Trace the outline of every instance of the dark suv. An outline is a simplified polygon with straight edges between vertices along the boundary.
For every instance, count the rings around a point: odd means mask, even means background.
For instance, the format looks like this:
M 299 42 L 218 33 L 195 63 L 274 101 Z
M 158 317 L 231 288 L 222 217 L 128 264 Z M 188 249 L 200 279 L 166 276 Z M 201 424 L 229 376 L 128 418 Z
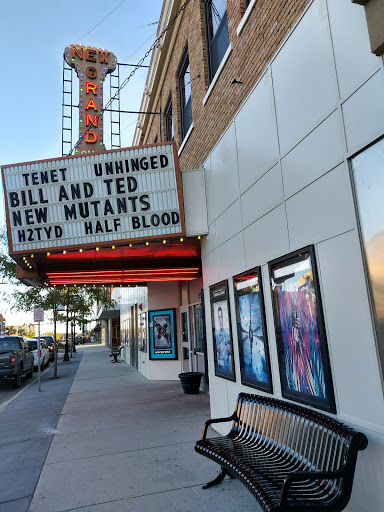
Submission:
M 54 342 L 54 338 L 51 336 L 40 336 L 40 339 L 45 341 L 47 345 L 49 352 L 49 360 L 52 361 L 54 360 L 54 347 L 55 349 Z
M 21 385 L 21 380 L 22 376 L 32 377 L 33 372 L 34 358 L 32 351 L 31 351 L 23 338 L 19 336 L 14 336 L 0 335 L 0 378 L 11 380 L 14 388 L 19 388 Z

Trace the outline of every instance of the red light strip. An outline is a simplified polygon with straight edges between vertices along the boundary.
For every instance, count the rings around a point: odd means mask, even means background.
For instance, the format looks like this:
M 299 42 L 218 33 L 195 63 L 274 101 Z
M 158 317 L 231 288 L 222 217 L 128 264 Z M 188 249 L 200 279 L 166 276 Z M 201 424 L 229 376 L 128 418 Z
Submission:
M 106 281 L 105 279 L 101 280 L 93 279 L 95 280 L 70 280 L 72 281 L 64 280 L 55 280 L 49 281 L 51 285 L 79 285 L 90 284 L 88 285 L 97 284 L 103 284 L 107 286 L 115 283 L 119 284 L 132 283 L 136 283 L 140 282 L 144 283 L 151 282 L 156 282 L 179 281 L 191 281 L 195 279 L 194 277 L 181 277 L 177 277 L 159 278 L 149 278 L 147 279 L 143 278 L 139 278 L 133 281 L 131 280 L 127 281 L 121 280 L 110 280 Z
M 181 272 L 198 272 L 199 267 L 179 267 L 175 268 L 148 269 L 140 269 L 124 270 L 126 269 L 118 270 L 106 270 L 102 272 L 102 275 L 122 274 L 126 275 L 127 274 L 154 273 L 154 274 L 158 273 Z M 75 275 L 96 275 L 100 274 L 100 271 L 77 271 L 73 272 L 57 272 L 47 273 L 47 276 L 64 275 L 68 276 Z

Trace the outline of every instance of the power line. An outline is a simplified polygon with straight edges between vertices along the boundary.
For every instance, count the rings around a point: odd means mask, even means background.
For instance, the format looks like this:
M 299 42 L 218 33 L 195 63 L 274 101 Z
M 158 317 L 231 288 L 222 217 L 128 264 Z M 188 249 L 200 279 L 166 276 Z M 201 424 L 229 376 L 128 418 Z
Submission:
M 135 73 L 141 66 L 145 60 L 150 54 L 154 49 L 166 33 L 174 23 L 179 15 L 181 14 L 188 4 L 189 4 L 190 0 L 186 0 L 176 12 L 174 16 L 169 22 L 168 24 L 144 55 L 136 65 L 135 67 L 129 75 L 124 81 L 118 89 L 114 95 L 107 103 L 98 115 L 97 120 L 102 115 L 105 109 L 109 108 L 112 103 L 116 98 L 120 92 L 127 84 L 131 78 Z M 80 144 L 84 137 L 85 136 L 81 136 L 71 150 L 69 154 L 70 155 L 72 154 L 74 149 Z
M 76 44 L 79 40 L 84 38 L 87 36 L 104 21 L 116 10 L 124 3 L 126 2 L 126 0 L 122 0 L 122 2 L 118 5 L 98 23 L 88 32 L 79 38 L 75 43 Z

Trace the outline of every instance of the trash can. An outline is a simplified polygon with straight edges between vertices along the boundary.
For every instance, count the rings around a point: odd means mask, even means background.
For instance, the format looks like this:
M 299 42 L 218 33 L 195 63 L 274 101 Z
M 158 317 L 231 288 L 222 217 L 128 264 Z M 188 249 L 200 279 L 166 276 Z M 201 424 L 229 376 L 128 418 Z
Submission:
M 201 380 L 203 373 L 199 372 L 185 372 L 179 374 L 178 377 L 180 378 L 184 393 L 185 394 L 198 394 Z

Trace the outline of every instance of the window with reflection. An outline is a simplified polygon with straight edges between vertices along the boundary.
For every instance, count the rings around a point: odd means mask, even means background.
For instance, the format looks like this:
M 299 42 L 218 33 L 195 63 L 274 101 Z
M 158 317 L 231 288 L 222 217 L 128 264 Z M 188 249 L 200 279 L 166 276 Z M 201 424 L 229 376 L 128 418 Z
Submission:
M 181 116 L 181 125 L 182 139 L 184 139 L 192 123 L 192 115 L 191 92 L 191 80 L 189 58 L 188 52 L 185 53 L 180 69 L 179 78 L 180 104 Z
M 166 140 L 171 142 L 174 138 L 174 131 L 173 118 L 172 103 L 172 99 L 170 98 L 167 105 L 165 112 L 165 122 Z
M 205 17 L 206 33 L 208 60 L 209 80 L 211 82 L 229 46 L 228 18 L 227 17 L 227 5 L 226 0 L 205 0 Z
M 384 138 L 377 142 L 361 152 L 351 160 L 360 224 L 360 229 L 365 255 L 376 327 L 378 346 L 382 370 L 384 374 L 384 202 L 383 198 L 384 182 Z

